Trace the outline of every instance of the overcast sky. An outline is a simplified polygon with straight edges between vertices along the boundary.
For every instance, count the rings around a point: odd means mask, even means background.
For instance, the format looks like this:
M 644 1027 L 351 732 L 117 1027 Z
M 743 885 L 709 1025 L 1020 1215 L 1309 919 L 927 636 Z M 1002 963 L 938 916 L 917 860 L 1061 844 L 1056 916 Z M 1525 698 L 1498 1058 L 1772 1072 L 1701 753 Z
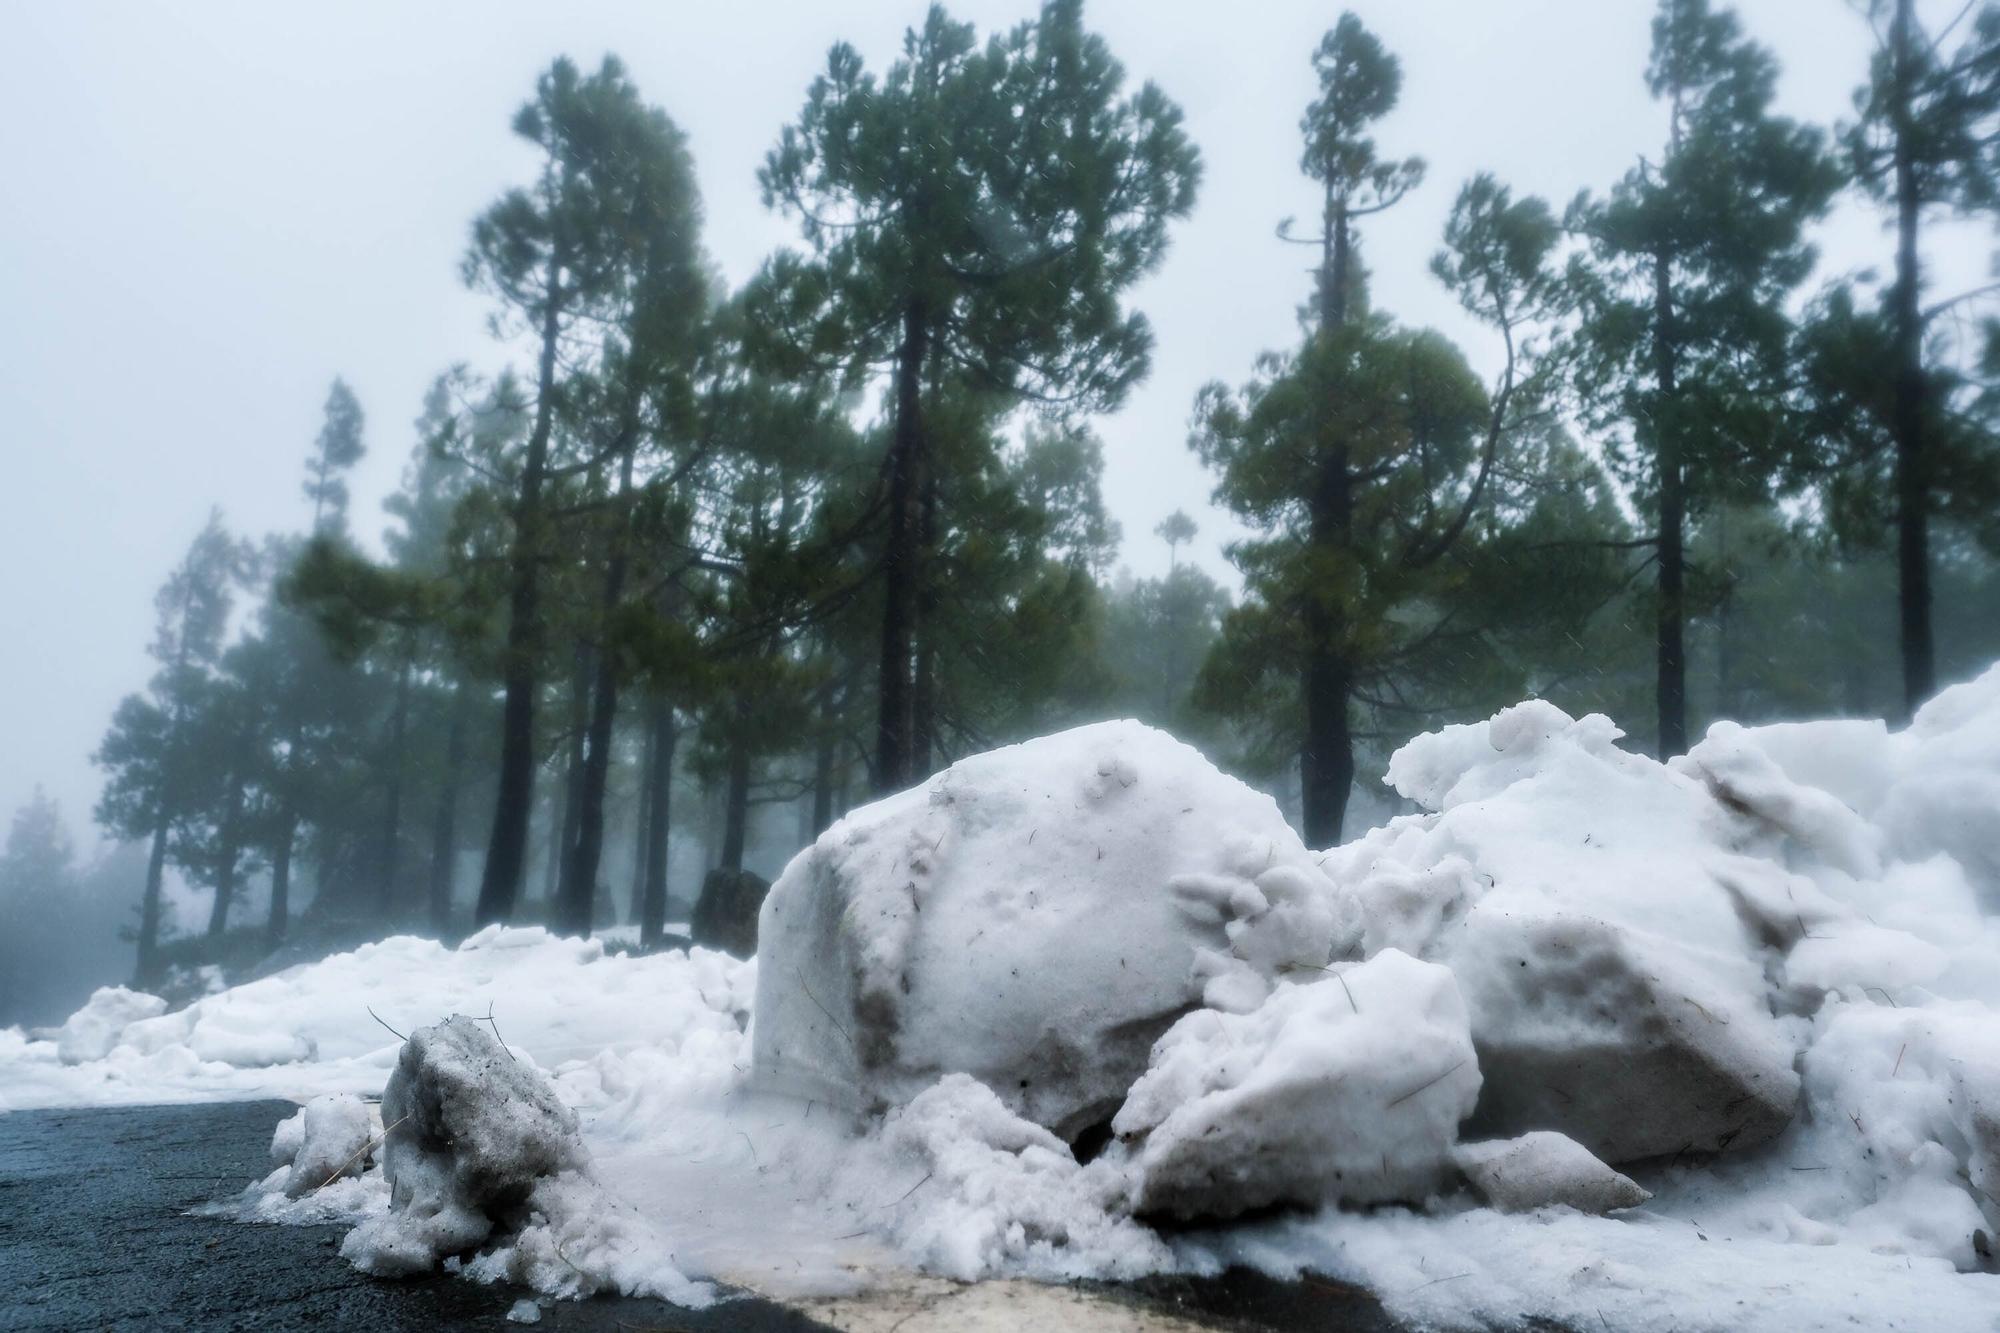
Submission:
M 301 527 L 300 465 L 333 375 L 345 376 L 367 409 L 369 453 L 355 477 L 355 527 L 370 537 L 405 458 L 424 385 L 452 362 L 494 363 L 482 305 L 456 278 L 470 218 L 532 166 L 506 125 L 551 57 L 621 55 L 640 89 L 688 132 L 706 201 L 708 249 L 732 284 L 797 233 L 758 203 L 754 172 L 837 38 L 852 41 L 878 70 L 922 11 L 917 0 L 608 3 L 118 4 L 47 0 L 6 6 L 0 36 L 11 56 L 0 91 L 0 481 L 0 820 L 42 782 L 82 834 L 99 781 L 87 760 L 119 696 L 144 685 L 153 590 L 215 505 L 244 534 Z M 1107 445 L 1107 500 L 1126 533 L 1125 561 L 1141 574 L 1165 567 L 1153 524 L 1179 506 L 1204 524 L 1196 556 L 1216 568 L 1226 527 L 1206 504 L 1210 484 L 1184 445 L 1191 397 L 1208 378 L 1242 379 L 1256 352 L 1292 342 L 1310 253 L 1272 240 L 1277 220 L 1315 208 L 1298 168 L 1297 118 L 1315 90 L 1308 55 L 1338 6 L 1265 0 L 1220 4 L 1093 0 L 1086 14 L 1135 79 L 1153 79 L 1183 106 L 1206 167 L 1201 197 L 1158 273 L 1133 293 L 1158 334 L 1152 377 L 1099 430 Z M 1556 202 L 1607 183 L 1663 139 L 1664 118 L 1642 87 L 1651 0 L 1357 0 L 1356 10 L 1404 60 L 1403 104 L 1378 134 L 1385 151 L 1428 158 L 1429 184 L 1364 233 L 1379 306 L 1461 337 L 1482 367 L 1493 353 L 1425 272 L 1457 183 L 1481 168 Z M 1866 33 L 1841 0 L 1743 0 L 1745 24 L 1784 59 L 1783 108 L 1822 123 L 1842 114 L 1865 65 Z M 1830 224 L 1826 248 L 1845 267 L 1884 252 L 1877 217 L 1853 206 Z M 1032 0 L 958 0 L 952 11 L 987 30 L 1028 16 Z

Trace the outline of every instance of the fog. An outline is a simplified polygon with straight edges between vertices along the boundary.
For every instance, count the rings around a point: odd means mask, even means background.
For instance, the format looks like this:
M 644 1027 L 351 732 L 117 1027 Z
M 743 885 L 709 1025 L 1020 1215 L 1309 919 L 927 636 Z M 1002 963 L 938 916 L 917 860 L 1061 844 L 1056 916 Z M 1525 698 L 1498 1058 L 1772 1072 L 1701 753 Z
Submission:
M 0 88 L 0 146 L 11 175 L 0 216 L 0 392 L 0 559 L 11 573 L 0 609 L 0 808 L 14 809 L 43 783 L 84 842 L 99 780 L 87 759 L 117 698 L 143 684 L 154 588 L 214 504 L 240 533 L 299 527 L 305 515 L 297 475 L 331 377 L 346 376 L 367 411 L 370 452 L 355 475 L 355 528 L 365 542 L 379 531 L 376 505 L 403 466 L 424 385 L 450 363 L 496 364 L 484 303 L 457 279 L 470 218 L 530 165 L 506 124 L 551 57 L 566 52 L 588 67 L 609 50 L 688 133 L 708 216 L 705 242 L 730 282 L 741 282 L 797 229 L 761 206 L 753 174 L 836 39 L 851 40 L 879 68 L 921 10 L 911 4 L 346 5 L 319 9 L 220 3 L 195 6 L 19 5 L 0 18 L 13 63 Z M 1184 444 L 1193 392 L 1209 378 L 1240 379 L 1257 351 L 1292 343 L 1312 255 L 1273 240 L 1278 220 L 1314 212 L 1313 187 L 1297 173 L 1297 120 L 1314 87 L 1306 57 L 1332 16 L 1324 6 L 1295 3 L 1218 6 L 1098 0 L 1086 14 L 1135 78 L 1156 79 L 1183 107 L 1206 168 L 1201 197 L 1158 272 L 1133 292 L 1159 339 L 1150 377 L 1099 430 L 1106 444 L 1105 494 L 1134 571 L 1157 574 L 1168 558 L 1152 527 L 1177 506 L 1201 521 L 1193 556 L 1226 582 L 1228 522 L 1206 503 L 1211 483 Z M 1490 367 L 1493 343 L 1424 271 L 1458 181 L 1480 168 L 1556 202 L 1607 183 L 1662 141 L 1665 115 L 1642 86 L 1650 6 L 1635 0 L 1405 0 L 1356 6 L 1405 65 L 1404 97 L 1378 135 L 1385 151 L 1426 156 L 1429 183 L 1365 238 L 1379 305 L 1449 331 Z M 1744 24 L 1783 59 L 1782 110 L 1823 124 L 1842 114 L 1865 66 L 1866 29 L 1840 4 L 1747 0 Z M 1887 249 L 1873 210 L 1849 203 L 1822 230 L 1831 268 L 1873 261 Z M 954 4 L 985 31 L 1028 16 L 1024 3 Z M 1978 275 L 1978 252 L 1932 255 L 1932 263 Z

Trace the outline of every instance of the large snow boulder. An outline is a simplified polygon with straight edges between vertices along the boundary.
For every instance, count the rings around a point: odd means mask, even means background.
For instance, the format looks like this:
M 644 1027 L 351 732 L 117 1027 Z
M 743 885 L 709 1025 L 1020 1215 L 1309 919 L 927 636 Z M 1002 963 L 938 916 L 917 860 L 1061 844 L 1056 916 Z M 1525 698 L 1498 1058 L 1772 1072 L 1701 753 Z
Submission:
M 1448 1172 L 1459 1123 L 1474 1107 L 1481 1081 L 1458 988 L 1447 970 L 1391 950 L 1305 985 L 1282 985 L 1263 1005 L 1244 1016 L 1206 1010 L 1183 1019 L 1156 1044 L 1151 1064 L 1112 1123 L 1120 1139 L 1132 1143 L 1137 1211 L 1181 1217 L 1226 1217 L 1275 1203 L 1421 1201 L 1434 1192 Z
M 1748 1146 L 1778 1134 L 1797 1103 L 1796 1046 L 1774 1013 L 1767 971 L 1774 970 L 1774 922 L 1795 940 L 1814 906 L 1796 897 L 1782 865 L 1739 853 L 1740 819 L 1702 778 L 1617 749 L 1618 730 L 1601 715 L 1576 720 L 1546 702 L 1531 700 L 1478 725 L 1450 727 L 1412 741 L 1392 757 L 1388 781 L 1435 813 L 1401 818 L 1326 856 L 1327 873 L 1355 888 L 1369 951 L 1393 944 L 1450 967 L 1464 996 L 1485 1082 L 1471 1130 L 1506 1139 L 1539 1129 L 1560 1130 L 1608 1162 Z M 1787 811 L 1799 828 L 1852 833 L 1828 802 L 1803 801 Z
M 1322 969 L 1356 942 L 1352 913 L 1268 797 L 1219 772 L 1196 751 L 1159 731 L 1128 721 L 1089 726 L 966 759 L 915 788 L 851 813 L 790 862 L 763 906 L 754 1039 L 755 1079 L 762 1087 L 869 1111 L 904 1103 L 948 1072 L 966 1072 L 990 1087 L 1012 1112 L 1068 1138 L 1108 1119 L 1145 1066 L 1154 1040 L 1203 1001 L 1241 1009 L 1258 1004 L 1281 974 Z
M 391 1189 L 391 1211 L 363 1223 L 344 1239 L 340 1252 L 365 1271 L 390 1276 L 429 1270 L 443 1257 L 467 1251 L 517 1220 L 542 1181 L 587 1162 L 574 1112 L 562 1103 L 552 1082 L 531 1064 L 516 1058 L 474 1019 L 457 1016 L 414 1032 L 404 1044 L 382 1099 L 384 1169 Z

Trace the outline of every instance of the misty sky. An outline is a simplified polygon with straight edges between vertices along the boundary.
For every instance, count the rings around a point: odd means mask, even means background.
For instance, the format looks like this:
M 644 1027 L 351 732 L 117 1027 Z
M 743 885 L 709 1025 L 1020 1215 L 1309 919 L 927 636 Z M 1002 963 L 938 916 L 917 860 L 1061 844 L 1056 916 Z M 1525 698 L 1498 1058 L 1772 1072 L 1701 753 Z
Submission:
M 11 4 L 0 17 L 9 70 L 0 85 L 0 459 L 0 820 L 43 782 L 82 836 L 99 780 L 87 761 L 119 696 L 144 685 L 153 590 L 216 504 L 243 534 L 301 527 L 300 468 L 332 376 L 345 376 L 367 409 L 369 454 L 355 475 L 354 527 L 371 541 L 383 526 L 378 505 L 408 456 L 423 387 L 450 363 L 497 364 L 481 302 L 456 277 L 470 218 L 533 165 L 506 125 L 551 57 L 620 54 L 639 88 L 688 132 L 706 202 L 708 250 L 733 285 L 797 232 L 758 203 L 754 172 L 836 39 L 849 39 L 878 70 L 922 11 L 919 1 L 545 4 L 118 4 L 78 2 Z M 1142 574 L 1165 568 L 1153 524 L 1179 506 L 1204 523 L 1196 558 L 1217 569 L 1226 526 L 1207 509 L 1209 482 L 1185 446 L 1187 410 L 1201 382 L 1243 379 L 1256 352 L 1292 342 L 1312 255 L 1272 239 L 1277 220 L 1316 208 L 1297 166 L 1299 114 L 1314 92 L 1309 52 L 1339 12 L 1335 4 L 1093 0 L 1086 15 L 1136 79 L 1152 78 L 1183 106 L 1206 167 L 1201 197 L 1158 273 L 1133 294 L 1158 334 L 1153 373 L 1120 414 L 1096 423 L 1107 447 L 1107 500 L 1126 533 L 1125 562 Z M 1425 271 L 1457 183 L 1481 168 L 1561 204 L 1582 187 L 1602 188 L 1664 137 L 1664 116 L 1642 87 L 1651 0 L 1355 0 L 1355 8 L 1405 62 L 1403 105 L 1378 134 L 1385 151 L 1427 156 L 1431 179 L 1416 197 L 1363 232 L 1377 306 L 1460 337 L 1480 366 L 1493 352 Z M 1865 66 L 1866 32 L 1841 0 L 1743 0 L 1745 24 L 1784 59 L 1783 109 L 1823 123 L 1843 114 Z M 1887 254 L 1875 214 L 1851 205 L 1826 228 L 1830 262 L 1843 269 Z M 987 30 L 1026 18 L 1033 0 L 958 0 L 952 11 Z M 1939 267 L 1978 270 L 1969 248 Z

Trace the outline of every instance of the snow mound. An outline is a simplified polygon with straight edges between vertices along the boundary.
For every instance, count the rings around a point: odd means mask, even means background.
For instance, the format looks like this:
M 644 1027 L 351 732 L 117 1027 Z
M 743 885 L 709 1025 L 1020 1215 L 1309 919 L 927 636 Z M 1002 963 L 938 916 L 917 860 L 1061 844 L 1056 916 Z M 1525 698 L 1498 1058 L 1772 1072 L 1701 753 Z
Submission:
M 342 1179 L 364 1174 L 379 1128 L 368 1105 L 352 1094 L 329 1094 L 314 1098 L 275 1129 L 271 1151 L 273 1159 L 288 1168 L 283 1193 L 292 1200 Z
M 1068 1139 L 1108 1119 L 1142 1071 L 1154 1039 L 1206 1000 L 1231 1008 L 1253 1008 L 1287 969 L 1321 967 L 1353 947 L 1352 914 L 1269 798 L 1218 771 L 1194 749 L 1134 721 L 1092 725 L 963 760 L 920 786 L 849 814 L 793 860 L 768 895 L 762 917 L 753 1064 L 759 1087 L 867 1111 L 905 1104 L 947 1072 L 964 1072 L 986 1084 L 1011 1111 Z
M 1460 1144 L 1453 1158 L 1476 1191 L 1492 1206 L 1504 1212 L 1521 1212 L 1551 1206 L 1567 1206 L 1586 1213 L 1599 1214 L 1635 1207 L 1651 1198 L 1651 1193 L 1626 1176 L 1605 1165 L 1580 1144 L 1554 1131 L 1536 1131 L 1515 1139 Z
M 83 1007 L 69 1017 L 54 1035 L 58 1057 L 66 1066 L 104 1058 L 113 1049 L 127 1025 L 163 1014 L 167 1008 L 167 1002 L 159 997 L 118 986 L 97 988 Z
M 482 1281 L 517 1283 L 557 1297 L 583 1297 L 607 1290 L 705 1305 L 713 1291 L 680 1273 L 663 1236 L 634 1209 L 607 1192 L 592 1174 L 576 1116 L 547 1075 L 511 1052 L 479 1021 L 456 1015 L 410 1035 L 383 1095 L 383 1172 L 390 1190 L 389 1210 L 364 1220 L 344 1238 L 339 1252 L 364 1272 L 390 1277 L 431 1270 L 448 1257 L 465 1255 L 497 1234 L 501 1241 L 474 1256 L 461 1270 Z
M 391 1212 L 357 1227 L 342 1244 L 341 1253 L 364 1271 L 388 1277 L 429 1270 L 445 1257 L 470 1250 L 522 1209 L 539 1180 L 585 1162 L 575 1113 L 562 1103 L 547 1078 L 514 1057 L 472 1019 L 455 1016 L 410 1035 L 383 1095 L 384 1169 L 391 1191 Z
M 950 1074 L 886 1117 L 879 1141 L 923 1173 L 906 1197 L 915 1206 L 905 1209 L 893 1225 L 899 1243 L 929 1270 L 964 1281 L 1005 1271 L 1058 1280 L 1081 1277 L 1134 1277 L 1170 1266 L 1169 1252 L 1155 1234 L 1130 1220 L 1126 1181 L 1119 1171 L 1100 1162 L 1079 1166 L 1068 1147 L 1047 1130 L 1014 1114 L 991 1089 L 962 1073 Z
M 1394 944 L 1451 968 L 1464 995 L 1485 1084 L 1472 1129 L 1485 1136 L 1512 1137 L 1540 1128 L 1560 1131 L 1611 1163 L 1751 1146 L 1780 1132 L 1796 1104 L 1795 1044 L 1770 1008 L 1762 940 L 1745 918 L 1743 884 L 1784 901 L 1788 878 L 1781 867 L 1730 856 L 1720 840 L 1728 814 L 1699 780 L 1616 748 L 1619 730 L 1600 715 L 1575 720 L 1545 701 L 1529 701 L 1480 724 L 1450 727 L 1412 741 L 1393 756 L 1387 780 L 1437 813 L 1401 818 L 1327 855 L 1327 872 L 1355 887 L 1369 950 Z
M 748 1021 L 756 967 L 703 948 L 648 957 L 607 952 L 602 940 L 560 938 L 539 927 L 488 927 L 454 947 L 410 936 L 391 937 L 239 985 L 169 1013 L 164 999 L 117 988 L 101 990 L 49 1040 L 31 1040 L 1 1051 L 0 1109 L 280 1097 L 302 1103 L 321 1093 L 343 1092 L 378 1098 L 396 1061 L 403 1033 L 452 1013 L 492 1015 L 511 1047 L 549 1069 L 603 1052 L 657 1046 L 672 1050 L 699 1032 L 736 1036 Z
M 1182 1019 L 1155 1045 L 1150 1065 L 1112 1122 L 1119 1137 L 1135 1144 L 1136 1206 L 1142 1213 L 1223 1218 L 1279 1202 L 1309 1204 L 1427 1198 L 1445 1179 L 1459 1122 L 1472 1109 L 1480 1083 L 1463 1004 L 1449 971 L 1390 950 L 1362 964 L 1338 967 L 1332 980 L 1282 985 L 1268 1001 L 1245 1016 L 1206 1010 Z

